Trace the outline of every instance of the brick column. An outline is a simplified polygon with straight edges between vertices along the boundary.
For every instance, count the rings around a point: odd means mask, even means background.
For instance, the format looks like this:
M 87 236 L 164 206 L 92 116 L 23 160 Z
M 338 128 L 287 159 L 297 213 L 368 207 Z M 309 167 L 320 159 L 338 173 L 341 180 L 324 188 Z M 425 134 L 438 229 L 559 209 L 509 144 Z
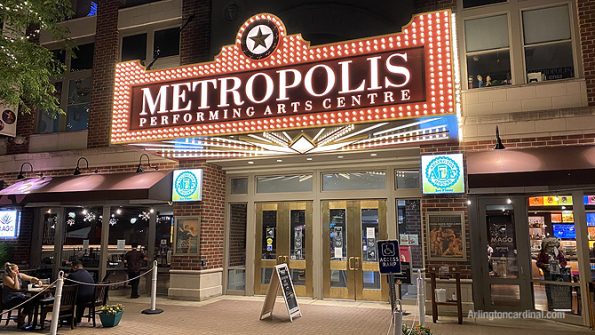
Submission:
M 29 149 L 29 137 L 34 133 L 35 127 L 35 111 L 31 111 L 30 113 L 26 114 L 20 114 L 18 117 L 16 135 L 24 138 L 25 142 L 21 144 L 17 144 L 10 138 L 7 147 L 7 154 L 14 154 L 27 153 Z
M 449 8 L 453 10 L 456 6 L 456 0 L 415 0 L 414 3 L 415 13 L 421 13 L 431 11 L 441 10 Z
M 181 65 L 190 64 L 206 61 L 208 61 L 210 44 L 211 18 L 211 0 L 183 0 L 182 11 L 182 18 L 185 23 L 189 17 L 193 15 L 193 19 L 189 22 L 181 33 L 181 44 L 180 55 Z
M 578 0 L 578 13 L 579 23 L 580 39 L 581 43 L 584 68 L 585 77 L 587 89 L 588 106 L 595 106 L 595 2 L 591 0 Z
M 180 161 L 180 168 L 203 168 L 203 198 L 202 202 L 182 203 L 174 203 L 174 216 L 200 216 L 200 237 L 198 255 L 173 255 L 170 273 L 170 287 L 167 295 L 174 298 L 202 300 L 222 294 L 222 276 L 224 260 L 225 221 L 224 217 L 225 203 L 225 172 L 218 166 L 198 161 Z
M 98 4 L 97 23 L 93 64 L 93 71 L 91 105 L 89 116 L 88 139 L 88 148 L 104 147 L 109 146 L 109 141 L 113 95 L 114 87 L 115 65 L 118 59 L 118 46 L 119 42 L 118 33 L 118 12 L 120 1 L 110 0 L 99 0 Z

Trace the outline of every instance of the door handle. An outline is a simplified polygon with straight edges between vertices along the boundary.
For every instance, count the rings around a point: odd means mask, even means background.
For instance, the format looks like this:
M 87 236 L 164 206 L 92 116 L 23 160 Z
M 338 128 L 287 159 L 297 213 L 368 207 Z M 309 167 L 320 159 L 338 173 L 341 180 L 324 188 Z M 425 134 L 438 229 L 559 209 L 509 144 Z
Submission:
M 356 270 L 353 267 L 352 262 L 354 259 L 354 257 L 350 257 L 349 259 L 348 257 L 348 270 L 353 271 L 351 270 Z
M 360 259 L 360 257 L 354 257 L 354 270 L 360 270 L 361 266 Z
M 284 263 L 288 264 L 289 267 L 289 256 L 283 256 L 284 258 Z
M 278 265 L 284 263 L 284 256 L 278 256 L 277 259 L 277 263 Z

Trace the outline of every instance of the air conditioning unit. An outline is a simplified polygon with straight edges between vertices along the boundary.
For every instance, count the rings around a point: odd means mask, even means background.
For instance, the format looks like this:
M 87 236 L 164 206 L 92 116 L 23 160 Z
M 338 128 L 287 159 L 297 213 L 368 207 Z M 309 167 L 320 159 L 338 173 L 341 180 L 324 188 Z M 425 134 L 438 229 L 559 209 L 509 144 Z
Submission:
M 528 83 L 532 83 L 545 81 L 545 74 L 544 74 L 541 72 L 533 72 L 527 74 L 528 78 Z
M 0 103 L 0 135 L 3 135 L 12 137 L 16 137 L 16 129 L 18 113 L 18 110 L 16 106 L 11 106 L 5 105 Z

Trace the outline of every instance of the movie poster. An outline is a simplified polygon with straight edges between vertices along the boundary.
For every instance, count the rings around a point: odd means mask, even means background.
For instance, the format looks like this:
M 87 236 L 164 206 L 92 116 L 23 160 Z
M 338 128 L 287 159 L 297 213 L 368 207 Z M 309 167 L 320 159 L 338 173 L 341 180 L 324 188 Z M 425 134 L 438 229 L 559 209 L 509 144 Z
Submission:
M 463 223 L 463 212 L 453 212 L 451 213 L 428 213 L 426 218 L 428 245 L 428 251 L 429 259 L 440 260 L 466 260 L 465 241 L 465 233 Z

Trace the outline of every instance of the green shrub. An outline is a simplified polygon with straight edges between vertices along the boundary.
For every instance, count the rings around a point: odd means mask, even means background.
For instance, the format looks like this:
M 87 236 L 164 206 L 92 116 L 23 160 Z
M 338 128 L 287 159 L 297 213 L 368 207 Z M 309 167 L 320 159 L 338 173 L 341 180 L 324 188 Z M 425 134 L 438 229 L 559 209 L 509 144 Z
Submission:
M 404 335 L 432 335 L 430 329 L 419 325 L 411 327 L 405 324 L 403 324 L 402 331 Z

